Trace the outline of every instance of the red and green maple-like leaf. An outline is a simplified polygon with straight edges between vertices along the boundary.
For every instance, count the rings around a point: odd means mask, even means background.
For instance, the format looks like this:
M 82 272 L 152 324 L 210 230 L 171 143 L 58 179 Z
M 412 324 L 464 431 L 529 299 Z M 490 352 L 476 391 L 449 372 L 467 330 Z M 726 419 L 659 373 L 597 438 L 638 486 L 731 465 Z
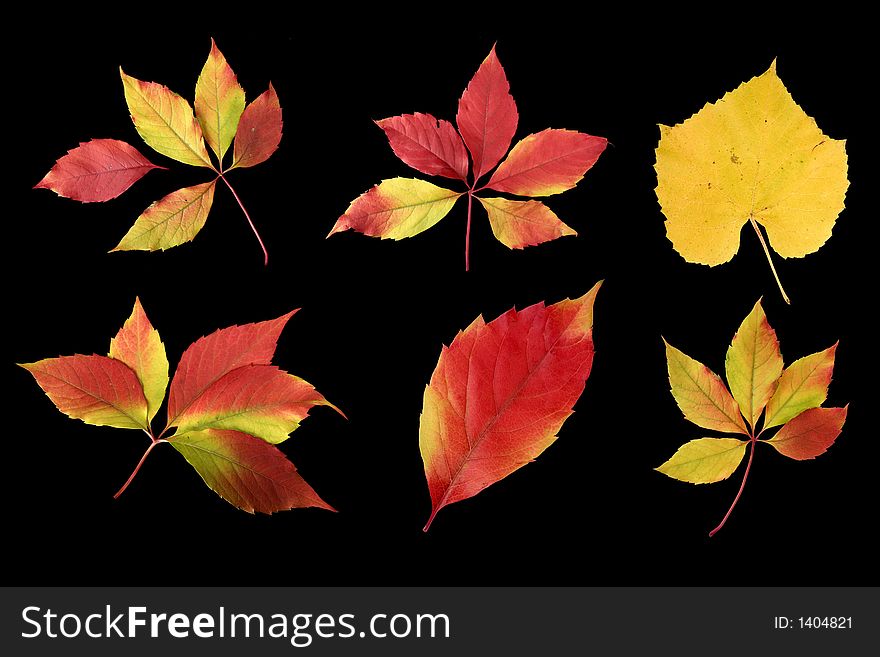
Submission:
M 515 200 L 497 196 L 476 196 L 480 191 L 492 191 L 528 197 L 542 197 L 560 193 L 573 188 L 597 160 L 607 145 L 607 139 L 569 130 L 549 129 L 525 137 L 508 152 L 518 124 L 518 110 L 509 90 L 508 80 L 493 47 L 460 97 L 456 121 L 458 130 L 449 122 L 423 113 L 400 115 L 375 122 L 386 134 L 393 152 L 405 163 L 421 173 L 454 179 L 464 184 L 466 191 L 451 190 L 419 179 L 398 177 L 384 180 L 353 201 L 336 223 L 328 236 L 350 229 L 370 236 L 398 240 L 422 233 L 445 217 L 459 198 L 466 195 L 468 204 L 465 240 L 465 269 L 469 269 L 470 236 L 473 200 L 477 199 L 486 210 L 492 231 L 498 240 L 511 249 L 520 249 L 577 233 L 542 202 L 535 200 Z M 497 166 L 485 185 L 479 180 Z
M 73 355 L 23 364 L 60 412 L 89 424 L 143 430 L 151 440 L 143 456 L 116 498 L 128 487 L 153 449 L 167 442 L 184 456 L 211 489 L 235 506 L 246 511 L 269 513 L 292 508 L 317 507 L 332 510 L 301 476 L 275 444 L 285 441 L 315 406 L 327 406 L 340 412 L 308 383 L 271 365 L 279 335 L 296 310 L 274 320 L 224 328 L 196 341 L 184 352 L 170 385 L 167 426 L 159 433 L 154 433 L 151 424 L 169 388 L 169 367 L 164 345 L 137 299 L 132 314 L 110 343 L 109 355 Z
M 120 70 L 126 103 L 138 134 L 155 151 L 178 162 L 211 170 L 216 176 L 210 181 L 174 191 L 149 206 L 138 218 L 113 251 L 136 250 L 165 250 L 192 240 L 204 225 L 212 206 L 217 180 L 223 180 L 241 208 L 263 251 L 264 263 L 268 262 L 267 250 L 248 213 L 226 175 L 233 169 L 251 167 L 266 161 L 278 147 L 282 134 L 282 111 L 273 86 L 247 105 L 244 92 L 228 62 L 212 40 L 210 53 L 196 83 L 194 110 L 187 100 L 159 83 L 141 81 Z M 103 202 L 116 198 L 153 169 L 166 169 L 150 162 L 131 145 L 115 139 L 93 139 L 78 146 L 59 159 L 36 187 L 50 189 L 59 195 L 83 202 Z M 224 159 L 231 146 L 233 151 L 231 164 L 224 168 Z
M 439 510 L 448 505 L 471 497 L 535 459 L 556 440 L 557 435 L 583 390 L 591 369 L 594 353 L 592 334 L 594 301 L 601 282 L 578 299 L 567 299 L 549 306 L 539 303 L 519 311 L 512 309 L 489 323 L 479 317 L 442 350 L 438 363 L 425 390 L 420 425 L 420 446 L 433 509 L 424 530 L 429 528 Z
M 823 351 L 798 359 L 785 368 L 776 334 L 769 323 L 759 300 L 736 332 L 726 355 L 725 370 L 728 386 L 709 368 L 666 343 L 666 353 L 671 391 L 686 419 L 704 429 L 745 436 L 741 438 L 704 437 L 687 442 L 657 470 L 675 479 L 696 484 L 712 483 L 727 479 L 735 472 L 749 449 L 749 456 L 740 488 L 722 521 L 710 533 L 710 537 L 723 527 L 743 493 L 758 441 L 769 444 L 782 454 L 796 460 L 812 459 L 824 453 L 840 435 L 849 407 L 823 408 L 832 374 L 837 343 Z M 768 431 L 782 426 L 771 438 L 764 437 Z

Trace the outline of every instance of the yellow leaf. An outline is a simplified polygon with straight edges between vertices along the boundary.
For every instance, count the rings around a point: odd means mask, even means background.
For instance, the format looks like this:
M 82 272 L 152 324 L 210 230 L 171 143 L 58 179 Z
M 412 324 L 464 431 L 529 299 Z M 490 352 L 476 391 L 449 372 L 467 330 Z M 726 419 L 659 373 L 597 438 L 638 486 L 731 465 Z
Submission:
M 748 441 L 731 438 L 701 438 L 689 442 L 681 446 L 671 458 L 656 469 L 660 472 L 678 480 L 696 484 L 717 482 L 728 478 L 736 469 L 742 460 Z
M 675 127 L 660 126 L 661 136 L 656 152 L 657 196 L 666 221 L 667 236 L 686 261 L 715 266 L 731 260 L 738 250 L 741 227 L 749 221 L 757 232 L 769 260 L 770 254 L 757 224 L 763 225 L 772 248 L 783 258 L 802 257 L 819 249 L 831 235 L 834 222 L 842 210 L 848 185 L 845 141 L 828 138 L 813 120 L 797 105 L 777 75 L 775 60 L 767 72 L 746 82 Z

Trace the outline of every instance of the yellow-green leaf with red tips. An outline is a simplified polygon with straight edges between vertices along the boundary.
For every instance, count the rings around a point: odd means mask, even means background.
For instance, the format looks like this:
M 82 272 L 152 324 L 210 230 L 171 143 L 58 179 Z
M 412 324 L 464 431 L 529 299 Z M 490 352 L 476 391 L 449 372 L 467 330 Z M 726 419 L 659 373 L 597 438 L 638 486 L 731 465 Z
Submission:
M 539 244 L 565 236 L 576 236 L 577 232 L 562 222 L 552 210 L 539 201 L 518 201 L 495 197 L 477 197 L 487 213 L 493 233 L 500 242 L 512 249 L 521 249 L 525 247 Z
M 776 388 L 783 369 L 783 361 L 775 331 L 770 327 L 759 299 L 736 333 L 727 352 L 725 363 L 726 378 L 732 394 L 746 420 L 754 427 L 763 410 Z
M 666 348 L 668 371 L 672 394 L 686 419 L 703 428 L 730 433 L 749 433 L 736 402 L 718 375 L 705 366 L 664 341 Z
M 148 406 L 147 421 L 152 421 L 164 399 L 169 379 L 169 365 L 164 346 L 157 331 L 153 327 L 141 305 L 140 300 L 136 298 L 132 313 L 114 338 L 110 341 L 109 357 L 118 360 L 130 367 L 142 385 Z
M 163 85 L 151 82 L 145 82 L 127 75 L 120 67 L 126 102 L 137 131 L 147 144 L 160 153 L 180 162 L 201 167 L 213 168 L 204 141 L 202 130 L 193 113 L 192 108 L 186 100 Z
M 666 343 L 667 360 L 673 395 L 688 420 L 705 428 L 745 434 L 749 440 L 707 437 L 687 442 L 666 462 L 655 469 L 673 478 L 692 483 L 711 483 L 728 478 L 741 461 L 747 444 L 750 452 L 740 488 L 723 520 L 708 534 L 712 536 L 724 526 L 741 496 L 751 469 L 757 443 L 766 441 L 783 454 L 797 460 L 809 459 L 824 453 L 840 434 L 846 418 L 847 408 L 817 408 L 826 399 L 834 362 L 835 345 L 824 351 L 800 359 L 784 370 L 778 340 L 765 315 L 760 298 L 734 335 L 727 353 L 725 368 L 732 395 L 719 377 L 704 366 Z M 772 438 L 764 438 L 764 433 L 781 424 L 785 425 Z M 762 429 L 757 427 L 763 410 L 765 417 Z
M 416 235 L 430 228 L 446 216 L 462 193 L 446 189 L 421 180 L 398 177 L 383 181 L 351 203 L 346 213 L 339 218 L 329 235 L 351 229 L 375 237 L 398 240 Z
M 797 360 L 784 370 L 774 394 L 767 404 L 764 427 L 768 428 L 784 424 L 807 409 L 818 407 L 825 401 L 832 375 L 837 344 L 832 347 Z
M 150 205 L 138 218 L 117 246 L 111 251 L 138 250 L 152 251 L 165 250 L 192 240 L 204 226 L 213 203 L 216 180 L 175 191 Z
M 732 438 L 700 438 L 683 444 L 671 458 L 656 469 L 660 472 L 678 480 L 696 484 L 713 483 L 726 479 L 737 469 L 744 455 L 748 441 Z
M 195 115 L 202 129 L 205 140 L 221 162 L 235 135 L 241 115 L 245 108 L 245 93 L 231 67 L 212 39 L 211 50 L 197 81 L 195 93 Z

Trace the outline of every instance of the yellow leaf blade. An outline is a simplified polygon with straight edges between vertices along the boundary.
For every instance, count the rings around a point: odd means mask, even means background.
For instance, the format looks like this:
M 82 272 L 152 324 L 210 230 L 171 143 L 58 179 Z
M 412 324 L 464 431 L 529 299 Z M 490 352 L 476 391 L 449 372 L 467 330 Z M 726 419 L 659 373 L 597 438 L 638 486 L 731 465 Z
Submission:
M 770 326 L 759 300 L 736 332 L 726 355 L 725 364 L 726 378 L 732 394 L 738 404 L 743 415 L 754 427 L 769 399 L 775 391 L 783 369 L 783 361 L 775 331 Z
M 714 266 L 729 261 L 738 250 L 740 229 L 752 217 L 766 228 L 771 245 L 782 257 L 801 257 L 818 249 L 827 241 L 837 216 L 844 207 L 844 197 L 848 185 L 845 143 L 825 136 L 814 121 L 795 102 L 776 73 L 775 61 L 768 71 L 743 84 L 674 128 L 661 127 L 661 138 L 656 151 L 657 196 L 666 219 L 667 235 L 676 250 L 688 261 Z
M 713 483 L 727 479 L 737 468 L 743 459 L 748 441 L 731 438 L 702 438 L 688 442 L 681 446 L 671 458 L 660 466 L 656 470 L 678 480 L 696 484 Z

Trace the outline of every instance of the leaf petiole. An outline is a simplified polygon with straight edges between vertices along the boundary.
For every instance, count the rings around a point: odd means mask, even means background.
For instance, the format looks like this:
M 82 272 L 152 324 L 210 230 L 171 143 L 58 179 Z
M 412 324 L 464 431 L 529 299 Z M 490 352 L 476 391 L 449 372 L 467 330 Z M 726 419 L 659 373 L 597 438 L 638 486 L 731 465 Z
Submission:
M 729 509 L 719 524 L 713 530 L 708 533 L 710 537 L 714 536 L 725 524 L 739 500 L 742 494 L 748 478 L 752 463 L 757 440 L 755 436 L 750 436 L 750 453 L 745 472 L 739 489 Z
M 758 224 L 752 216 L 750 216 L 749 220 L 757 235 L 769 263 L 772 272 L 784 300 L 790 306 L 791 301 L 784 289 L 771 257 L 770 251 Z
M 268 253 L 259 233 L 237 193 L 222 173 L 220 173 L 219 176 L 231 191 L 235 199 L 242 210 L 249 224 L 259 243 L 264 255 L 264 266 L 268 266 Z
M 125 483 L 114 496 L 114 499 L 118 499 L 131 483 L 138 473 L 150 453 L 158 444 L 168 442 L 166 439 L 153 439 L 151 435 L 151 442 L 144 453 L 133 471 Z
M 467 224 L 466 227 L 465 254 L 465 268 L 466 272 L 469 271 L 469 253 L 470 241 L 471 223 L 472 211 L 473 191 L 469 188 L 468 193 Z

